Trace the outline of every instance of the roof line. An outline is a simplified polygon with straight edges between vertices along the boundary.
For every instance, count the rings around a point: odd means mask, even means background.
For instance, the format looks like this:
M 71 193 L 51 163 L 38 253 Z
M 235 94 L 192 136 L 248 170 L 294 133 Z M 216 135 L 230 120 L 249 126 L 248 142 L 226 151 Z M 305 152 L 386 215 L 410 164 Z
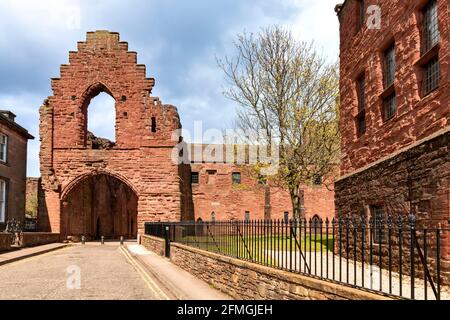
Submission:
M 0 121 L 10 128 L 16 131 L 28 139 L 32 140 L 36 139 L 30 134 L 29 134 L 27 130 L 16 123 L 12 121 L 5 116 L 1 114 L 0 115 Z

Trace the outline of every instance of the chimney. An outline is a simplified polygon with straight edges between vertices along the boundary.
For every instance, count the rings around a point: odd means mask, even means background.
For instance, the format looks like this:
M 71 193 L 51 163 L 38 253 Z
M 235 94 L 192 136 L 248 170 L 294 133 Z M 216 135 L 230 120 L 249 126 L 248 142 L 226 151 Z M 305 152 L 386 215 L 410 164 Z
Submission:
M 0 110 L 0 114 L 1 114 L 9 119 L 10 121 L 15 122 L 16 115 L 10 111 L 8 110 Z

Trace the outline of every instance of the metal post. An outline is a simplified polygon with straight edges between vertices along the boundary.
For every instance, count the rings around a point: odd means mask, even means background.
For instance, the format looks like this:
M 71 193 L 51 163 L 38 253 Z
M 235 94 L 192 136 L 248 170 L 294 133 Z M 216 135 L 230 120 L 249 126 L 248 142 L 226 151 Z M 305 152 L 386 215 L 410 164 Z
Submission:
M 409 217 L 410 227 L 410 236 L 411 240 L 410 247 L 410 255 L 411 257 L 410 264 L 411 271 L 410 269 L 411 281 L 411 295 L 410 297 L 413 301 L 415 298 L 415 267 L 414 269 L 415 261 L 415 248 L 414 244 L 415 240 L 415 216 L 411 214 Z
M 105 244 L 105 240 L 104 242 L 105 239 L 104 236 L 101 236 L 101 244 L 104 245 Z
M 120 238 L 120 245 L 124 245 L 124 238 L 122 235 Z
M 166 258 L 170 258 L 170 230 L 169 226 L 165 226 L 164 228 L 165 232 L 165 256 Z
M 85 245 L 85 236 L 82 236 L 81 239 L 82 245 Z

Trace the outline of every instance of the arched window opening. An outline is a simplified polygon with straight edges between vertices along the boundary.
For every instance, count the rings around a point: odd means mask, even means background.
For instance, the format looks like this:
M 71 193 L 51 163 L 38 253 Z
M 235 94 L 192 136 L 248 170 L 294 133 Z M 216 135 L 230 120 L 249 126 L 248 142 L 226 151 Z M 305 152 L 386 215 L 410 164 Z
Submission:
M 116 116 L 115 99 L 104 89 L 98 89 L 98 94 L 92 94 L 92 99 L 86 99 L 84 107 L 86 114 L 86 147 L 94 149 L 109 149 L 115 146 L 116 136 Z

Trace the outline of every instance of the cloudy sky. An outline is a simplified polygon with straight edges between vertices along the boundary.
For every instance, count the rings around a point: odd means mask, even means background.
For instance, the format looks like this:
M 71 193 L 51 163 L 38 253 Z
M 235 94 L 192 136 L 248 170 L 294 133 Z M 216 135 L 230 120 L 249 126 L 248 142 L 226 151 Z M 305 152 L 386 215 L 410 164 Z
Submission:
M 232 53 L 232 42 L 241 31 L 257 32 L 260 28 L 275 24 L 288 26 L 298 40 L 312 41 L 331 59 L 338 59 L 338 21 L 333 8 L 339 0 L 148 0 L 39 0 L 0 0 L 0 109 L 8 109 L 17 114 L 17 122 L 29 130 L 37 138 L 28 145 L 28 176 L 39 176 L 39 138 L 38 134 L 39 118 L 38 110 L 44 99 L 51 94 L 50 78 L 59 76 L 59 66 L 68 62 L 68 51 L 76 49 L 77 41 L 84 41 L 86 31 L 105 30 L 120 32 L 121 40 L 129 42 L 130 50 L 138 52 L 138 63 L 146 64 L 148 76 L 157 79 L 153 94 L 160 97 L 164 103 L 172 104 L 178 107 L 184 129 L 191 131 L 195 121 L 203 120 L 203 128 L 227 129 L 232 125 L 236 106 L 223 97 L 224 78 L 214 59 Z M 111 107 L 112 101 L 106 96 L 98 96 L 89 107 L 89 127 L 98 135 L 107 137 L 113 135 L 113 127 L 114 111 Z

